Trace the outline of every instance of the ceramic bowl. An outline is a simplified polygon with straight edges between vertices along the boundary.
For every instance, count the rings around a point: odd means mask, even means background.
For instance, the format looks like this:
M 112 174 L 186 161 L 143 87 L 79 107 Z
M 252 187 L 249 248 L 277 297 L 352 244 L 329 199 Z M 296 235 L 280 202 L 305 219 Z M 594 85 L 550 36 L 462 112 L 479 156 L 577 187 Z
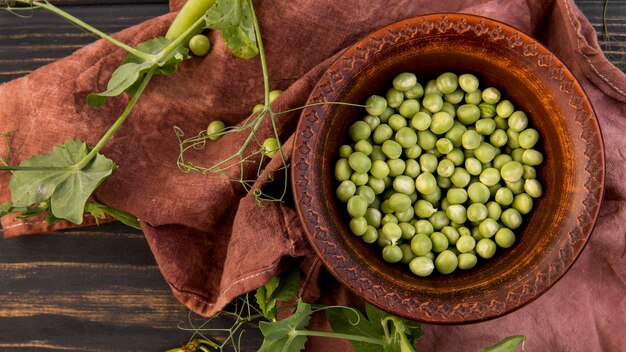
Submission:
M 561 61 L 540 43 L 517 29 L 491 19 L 463 14 L 434 14 L 398 22 L 369 35 L 344 52 L 325 73 L 310 96 L 308 104 L 324 102 L 347 102 L 361 104 L 372 94 L 383 95 L 395 75 L 406 71 L 415 73 L 421 83 L 447 71 L 476 74 L 481 81 L 481 87 L 495 86 L 519 109 L 528 113 L 530 124 L 541 133 L 539 148 L 546 159 L 539 169 L 538 178 L 544 187 L 544 195 L 536 201 L 532 212 L 524 217 L 523 226 L 516 230 L 517 240 L 513 247 L 498 251 L 493 259 L 483 260 L 472 270 L 457 270 L 449 275 L 435 274 L 422 279 L 413 275 L 406 265 L 386 263 L 382 258 L 380 249 L 351 234 L 348 227 L 349 218 L 344 204 L 335 198 L 336 183 L 333 171 L 339 146 L 347 141 L 347 128 L 365 114 L 364 109 L 341 105 L 321 105 L 304 109 L 298 126 L 293 155 L 292 180 L 297 209 L 310 243 L 326 266 L 336 278 L 370 303 L 395 315 L 423 322 L 445 324 L 477 322 L 504 315 L 534 300 L 556 283 L 573 264 L 587 243 L 597 217 L 603 192 L 605 166 L 602 138 L 592 106 L 580 85 Z

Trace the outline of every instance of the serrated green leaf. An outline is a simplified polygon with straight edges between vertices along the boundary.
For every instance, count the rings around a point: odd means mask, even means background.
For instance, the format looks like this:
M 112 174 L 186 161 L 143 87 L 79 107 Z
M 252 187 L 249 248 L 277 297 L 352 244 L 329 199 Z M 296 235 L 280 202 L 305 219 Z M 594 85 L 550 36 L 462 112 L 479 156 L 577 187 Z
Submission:
M 331 308 L 326 310 L 327 319 L 331 326 L 333 332 L 338 333 L 348 334 L 375 338 L 383 341 L 384 333 L 380 324 L 377 327 L 360 312 L 356 309 L 352 308 L 342 308 Z M 383 351 L 383 346 L 361 341 L 349 340 L 354 348 L 355 352 L 378 352 Z
M 295 312 L 289 317 L 283 320 L 275 322 L 260 322 L 259 327 L 264 337 L 264 340 L 259 352 L 297 352 L 302 350 L 307 340 L 307 336 L 298 335 L 296 331 L 301 331 L 305 329 L 309 322 L 312 311 L 310 305 L 298 298 L 297 308 Z
M 294 269 L 276 277 L 271 278 L 267 283 L 256 291 L 255 296 L 257 303 L 263 314 L 268 320 L 275 320 L 276 314 L 276 303 L 279 301 L 287 301 L 296 296 L 300 281 L 299 269 Z
M 516 350 L 523 342 L 525 340 L 525 336 L 518 335 L 520 336 L 510 336 L 491 346 L 486 347 L 480 350 L 480 352 L 512 352 Z
M 217 0 L 214 6 L 209 9 L 205 16 L 208 28 L 219 30 L 228 48 L 232 51 L 235 56 L 242 58 L 250 58 L 254 57 L 259 53 L 254 29 L 252 8 L 247 0 Z
M 76 224 L 82 223 L 84 206 L 89 197 L 100 183 L 113 172 L 115 164 L 109 159 L 98 153 L 83 169 L 76 169 L 72 167 L 84 158 L 89 153 L 89 149 L 84 142 L 77 140 L 67 140 L 64 145 L 55 146 L 50 154 L 36 155 L 22 162 L 19 167 L 32 168 L 32 170 L 15 170 L 9 182 L 14 207 L 28 207 L 32 205 L 47 202 L 52 215 L 57 218 L 68 220 Z

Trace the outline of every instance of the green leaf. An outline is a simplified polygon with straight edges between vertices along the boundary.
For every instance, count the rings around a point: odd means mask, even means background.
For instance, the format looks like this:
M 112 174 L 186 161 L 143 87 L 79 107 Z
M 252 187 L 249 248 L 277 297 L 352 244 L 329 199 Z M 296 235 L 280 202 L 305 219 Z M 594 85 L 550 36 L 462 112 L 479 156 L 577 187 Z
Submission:
M 409 340 L 413 346 L 417 339 L 423 335 L 423 332 L 419 323 L 412 321 L 393 316 L 392 315 L 377 308 L 371 305 L 366 303 L 365 308 L 366 314 L 368 318 L 381 334 L 384 334 L 383 324 L 382 320 L 387 317 L 391 316 L 403 323 L 405 333 L 409 339 Z
M 382 327 L 379 322 L 375 325 L 372 321 L 368 320 L 363 314 L 356 309 L 345 307 L 337 307 L 326 310 L 327 319 L 331 326 L 333 332 L 361 336 L 376 338 L 382 341 L 384 337 L 384 333 Z M 350 340 L 356 352 L 379 352 L 383 350 L 383 346 L 361 341 Z
M 14 171 L 9 183 L 14 207 L 28 207 L 32 205 L 47 202 L 52 215 L 57 218 L 68 220 L 76 224 L 82 223 L 84 206 L 88 198 L 102 181 L 111 174 L 116 165 L 111 160 L 98 153 L 84 168 L 78 169 L 73 166 L 89 154 L 89 148 L 84 142 L 77 140 L 67 140 L 63 145 L 55 146 L 50 154 L 34 156 L 22 162 L 19 167 L 31 169 Z
M 518 335 L 520 336 L 511 336 L 506 338 L 494 345 L 486 347 L 480 350 L 480 352 L 512 352 L 516 350 L 523 342 L 525 340 L 525 336 Z
M 256 56 L 259 52 L 255 35 L 252 9 L 250 3 L 246 0 L 217 0 L 214 6 L 209 9 L 205 16 L 208 28 L 219 30 L 228 48 L 232 51 L 235 56 L 242 58 L 251 58 Z
M 309 322 L 312 311 L 310 305 L 298 298 L 297 308 L 293 315 L 283 320 L 275 322 L 267 322 L 263 321 L 259 323 L 259 327 L 264 337 L 264 340 L 259 352 L 296 352 L 302 350 L 307 340 L 307 336 L 299 335 L 297 332 L 305 329 Z
M 259 288 L 255 294 L 255 297 L 260 308 L 264 316 L 269 320 L 275 320 L 276 316 L 276 310 L 275 306 L 278 301 L 287 301 L 296 296 L 300 281 L 300 276 L 298 268 L 285 273 L 279 277 L 273 277 L 263 286 Z
M 85 204 L 85 212 L 92 214 L 96 220 L 100 219 L 104 219 L 106 215 L 108 215 L 128 226 L 141 230 L 141 226 L 137 217 L 129 213 L 116 208 L 110 207 L 104 204 L 97 202 L 89 202 Z
M 89 94 L 87 98 L 88 105 L 92 107 L 98 107 L 105 103 L 108 97 L 117 96 L 124 92 L 134 95 L 145 73 L 154 68 L 156 73 L 161 74 L 170 74 L 176 72 L 178 64 L 188 57 L 188 49 L 182 45 L 177 46 L 170 52 L 165 55 L 165 50 L 173 41 L 164 37 L 157 37 L 141 43 L 135 48 L 147 54 L 154 55 L 155 61 L 147 61 L 133 54 L 129 54 L 119 67 L 113 72 L 112 76 L 107 85 L 107 90 L 100 93 Z

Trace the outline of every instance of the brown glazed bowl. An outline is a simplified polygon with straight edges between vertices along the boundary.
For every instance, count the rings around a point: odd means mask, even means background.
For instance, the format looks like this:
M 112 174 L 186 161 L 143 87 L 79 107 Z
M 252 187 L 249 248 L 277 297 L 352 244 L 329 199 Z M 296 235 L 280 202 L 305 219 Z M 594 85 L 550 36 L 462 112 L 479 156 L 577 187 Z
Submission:
M 434 274 L 421 279 L 411 273 L 406 265 L 386 263 L 381 256 L 381 250 L 375 245 L 369 245 L 350 233 L 345 205 L 335 198 L 336 183 L 333 170 L 339 147 L 347 138 L 347 128 L 365 114 L 364 109 L 342 105 L 320 105 L 304 109 L 298 126 L 293 155 L 292 182 L 297 209 L 312 247 L 335 277 L 368 302 L 395 315 L 423 322 L 445 324 L 477 322 L 501 316 L 525 305 L 544 293 L 560 279 L 577 259 L 588 240 L 597 217 L 603 193 L 605 163 L 600 129 L 590 102 L 570 71 L 549 50 L 527 35 L 512 27 L 487 18 L 463 14 L 434 14 L 398 22 L 371 34 L 343 53 L 324 75 L 310 96 L 308 104 L 324 102 L 345 102 L 361 104 L 372 94 L 383 95 L 395 75 L 406 71 L 415 73 L 421 83 L 447 71 L 476 74 L 481 81 L 481 87 L 495 86 L 518 108 L 528 113 L 531 125 L 539 131 L 541 144 L 537 147 L 546 156 L 538 174 L 545 194 L 536 201 L 532 212 L 524 217 L 523 226 L 516 230 L 517 241 L 513 247 L 499 251 L 489 260 L 482 260 L 470 271 L 457 270 L 449 275 Z

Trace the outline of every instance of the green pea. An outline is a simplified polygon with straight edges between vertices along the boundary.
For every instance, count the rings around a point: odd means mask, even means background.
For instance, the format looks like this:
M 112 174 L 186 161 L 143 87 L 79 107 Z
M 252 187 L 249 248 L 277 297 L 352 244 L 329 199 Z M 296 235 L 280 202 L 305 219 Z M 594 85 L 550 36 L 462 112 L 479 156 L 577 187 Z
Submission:
M 467 201 L 468 197 L 467 192 L 464 188 L 458 188 L 454 187 L 449 189 L 446 195 L 446 198 L 450 204 L 463 204 Z
M 452 221 L 455 223 L 461 224 L 463 223 L 467 220 L 467 216 L 466 209 L 463 205 L 457 204 L 450 204 L 447 208 L 445 212 L 446 216 Z
M 494 219 L 495 220 L 499 220 L 502 212 L 502 210 L 501 205 L 494 201 L 489 201 L 486 205 L 488 212 L 488 218 Z
M 473 157 L 472 157 L 465 159 L 465 168 L 470 175 L 477 176 L 482 172 L 482 166 L 481 162 L 477 159 Z
M 434 208 L 432 204 L 426 200 L 420 199 L 415 203 L 414 207 L 414 211 L 417 216 L 421 218 L 428 218 L 434 214 L 437 210 L 438 209 Z
M 387 101 L 389 107 L 394 108 L 396 108 L 400 106 L 400 105 L 404 100 L 404 93 L 394 88 L 390 88 L 386 93 L 385 97 Z
M 396 159 L 400 157 L 402 153 L 403 150 L 401 145 L 395 141 L 391 140 L 387 140 L 382 143 L 382 150 L 385 155 L 391 159 Z
M 409 244 L 405 243 L 404 243 L 400 245 L 399 246 L 402 251 L 402 259 L 399 261 L 403 264 L 408 264 L 416 257 L 414 253 L 413 253 Z
M 404 91 L 404 95 L 406 99 L 417 99 L 421 98 L 424 94 L 424 89 L 422 85 L 418 82 L 416 82 L 416 83 L 413 87 L 408 90 Z
M 483 118 L 491 119 L 491 118 L 495 117 L 495 107 L 493 104 L 485 103 L 487 102 L 483 102 L 477 105 L 480 111 L 480 117 Z
M 422 149 L 419 145 L 415 145 L 405 149 L 405 156 L 410 159 L 414 159 L 418 158 L 421 154 L 422 153 Z
M 487 186 L 493 186 L 499 183 L 499 182 L 501 178 L 500 173 L 497 169 L 493 168 L 488 168 L 484 170 L 480 174 L 479 178 L 481 183 Z
M 540 165 L 543 161 L 543 157 L 542 153 L 534 149 L 528 149 L 523 152 L 522 158 L 522 162 L 527 165 L 534 166 Z
M 424 234 L 429 235 L 434 232 L 434 229 L 431 223 L 427 220 L 417 220 L 414 225 L 416 232 L 416 233 L 420 233 Z
M 365 214 L 368 207 L 367 201 L 365 197 L 358 195 L 350 197 L 347 203 L 347 209 L 349 214 L 353 217 L 363 217 Z
M 398 111 L 403 117 L 408 118 L 412 118 L 416 113 L 420 111 L 420 105 L 418 101 L 414 99 L 407 99 L 409 100 L 404 100 L 398 108 Z
M 451 104 L 458 104 L 462 102 L 465 96 L 465 92 L 460 88 L 457 88 L 455 91 L 449 94 L 445 94 L 444 97 L 445 102 L 447 102 Z
M 442 96 L 443 94 L 438 88 L 437 86 L 436 79 L 432 79 L 427 82 L 424 89 L 425 91 L 425 95 L 432 94 L 434 94 Z
M 365 173 L 369 171 L 371 167 L 371 160 L 364 154 L 360 152 L 355 152 L 350 155 L 348 160 L 351 168 L 355 171 L 359 173 Z
M 384 237 L 392 243 L 394 243 L 400 239 L 402 235 L 402 231 L 399 225 L 395 223 L 391 222 L 386 222 L 382 227 L 382 233 Z
M 487 87 L 489 88 L 484 89 L 482 93 L 482 97 L 485 102 L 489 104 L 495 104 L 499 102 L 501 97 L 501 95 L 500 91 L 496 88 L 492 87 Z
M 386 213 L 381 220 L 381 225 L 383 225 L 383 226 L 388 223 L 393 223 L 398 224 L 399 222 L 394 214 Z M 387 210 L 389 209 L 384 209 Z M 388 200 L 387 201 L 388 203 Z
M 428 220 L 432 223 L 434 229 L 436 230 L 440 230 L 444 227 L 449 225 L 450 221 L 446 214 L 443 210 L 439 210 L 432 215 L 431 216 Z
M 488 214 L 488 213 L 487 209 L 485 205 L 481 203 L 472 203 L 467 209 L 467 217 L 469 221 L 478 223 L 482 221 L 487 218 Z
M 389 117 L 387 124 L 395 131 L 397 131 L 402 128 L 407 126 L 407 120 L 402 115 L 396 114 L 394 114 Z
M 476 253 L 481 257 L 487 259 L 491 258 L 495 255 L 496 249 L 496 243 L 492 240 L 487 238 L 483 238 L 476 243 Z
M 515 229 L 522 225 L 522 219 L 521 215 L 518 210 L 517 210 L 513 208 L 509 208 L 509 209 L 504 210 L 501 215 L 501 220 L 504 225 L 510 229 L 514 230 Z
M 468 235 L 466 236 L 471 236 L 471 230 L 468 228 L 464 226 L 461 226 L 457 228 L 457 230 L 461 236 Z
M 454 122 L 454 118 L 449 113 L 442 111 L 432 114 L 432 121 L 430 127 L 431 132 L 438 134 L 444 134 L 452 128 Z
M 523 111 L 515 111 L 508 119 L 508 124 L 509 128 L 513 130 L 513 131 L 520 132 L 524 130 L 528 125 L 528 119 L 526 115 Z
M 462 253 L 458 255 L 458 268 L 463 270 L 467 270 L 473 268 L 477 263 L 477 258 L 474 254 L 470 253 Z
M 459 166 L 462 165 L 465 159 L 465 156 L 463 152 L 460 148 L 459 148 L 454 147 L 446 156 L 447 158 L 453 162 L 455 166 Z
M 458 251 L 462 253 L 466 253 L 470 252 L 475 249 L 476 241 L 471 235 L 461 235 L 457 241 L 455 247 Z
M 447 238 L 443 233 L 439 232 L 435 232 L 430 235 L 430 238 L 433 245 L 433 249 L 432 250 L 437 253 L 439 253 L 447 249 L 449 245 L 449 243 Z
M 487 186 L 480 182 L 473 182 L 467 189 L 467 195 L 472 202 L 477 203 L 481 203 L 483 204 L 488 202 L 490 196 L 489 189 Z
M 418 145 L 424 150 L 430 150 L 436 147 L 437 136 L 429 130 L 425 130 L 427 131 L 418 131 Z
M 508 188 L 503 188 L 499 189 L 496 193 L 495 197 L 495 201 L 500 204 L 506 206 L 512 204 L 513 200 L 513 195 L 512 191 Z
M 356 190 L 356 185 L 350 180 L 345 180 L 340 183 L 336 190 L 336 195 L 339 200 L 345 203 L 346 202 L 355 194 Z
M 522 177 L 527 180 L 530 179 L 536 179 L 537 177 L 537 173 L 536 169 L 532 166 L 528 165 L 523 165 L 524 171 Z
M 376 198 L 375 193 L 370 187 L 366 185 L 362 185 L 362 186 L 357 187 L 356 194 L 365 197 L 368 203 L 368 205 L 374 202 L 375 198 Z
M 424 195 L 432 194 L 436 191 L 437 185 L 435 177 L 429 172 L 423 172 L 415 179 L 415 183 L 417 191 Z
M 401 193 L 408 195 L 412 194 L 415 190 L 415 184 L 414 180 L 410 177 L 403 175 L 402 175 L 395 177 L 395 178 L 393 182 L 393 188 L 396 192 Z
M 437 157 L 431 154 L 427 153 L 428 154 L 422 154 L 419 158 L 419 164 L 422 172 L 426 172 L 433 173 L 437 170 L 438 164 L 438 162 Z
M 350 176 L 350 180 L 354 182 L 356 186 L 359 186 L 366 185 L 369 180 L 369 177 L 367 173 L 361 173 L 355 172 Z
M 513 149 L 521 147 L 520 146 L 518 140 L 519 136 L 519 132 L 515 131 L 510 128 L 509 127 L 506 131 L 507 135 L 507 146 L 508 146 Z
M 498 116 L 504 118 L 508 118 L 514 111 L 514 107 L 512 103 L 508 100 L 502 100 L 497 104 L 496 108 L 496 112 Z
M 517 209 L 519 213 L 524 215 L 529 213 L 532 209 L 533 205 L 533 198 L 527 194 L 525 193 L 521 193 L 517 195 L 516 195 L 514 199 L 512 204 L 512 208 Z
M 381 122 L 380 117 L 370 115 L 366 115 L 363 119 L 363 121 L 367 123 L 370 127 L 371 130 L 374 130 Z
M 515 234 L 510 229 L 506 228 L 500 228 L 496 233 L 494 238 L 497 245 L 503 248 L 509 248 L 515 243 L 516 237 L 515 239 Z
M 437 77 L 436 82 L 437 88 L 444 94 L 451 94 L 457 89 L 458 85 L 458 79 L 457 75 L 451 72 L 446 72 Z
M 496 220 L 489 218 L 484 219 L 479 225 L 479 231 L 482 236 L 486 238 L 490 238 L 493 237 L 499 228 L 499 226 Z
M 400 237 L 404 240 L 410 240 L 416 233 L 414 226 L 407 222 L 403 222 L 398 224 L 400 227 L 402 231 L 402 237 Z
M 443 189 L 447 189 L 451 187 L 452 185 L 452 183 L 449 177 L 444 177 L 440 175 L 436 175 L 437 184 L 439 188 Z
M 496 128 L 496 124 L 494 120 L 492 119 L 481 119 L 477 121 L 476 120 L 475 127 L 477 132 L 482 135 L 490 135 L 494 132 Z
M 469 93 L 475 92 L 478 89 L 479 85 L 479 81 L 477 77 L 472 74 L 466 74 L 461 74 L 458 78 L 458 83 L 461 89 L 466 92 Z
M 394 88 L 400 91 L 406 91 L 414 87 L 417 83 L 417 78 L 414 73 L 405 72 L 399 74 L 394 78 L 392 83 Z
M 413 274 L 422 277 L 426 277 L 432 274 L 433 270 L 434 270 L 435 266 L 432 259 L 425 257 L 420 257 L 418 256 L 411 260 L 409 264 L 409 268 Z
M 500 170 L 501 176 L 504 181 L 509 182 L 513 182 L 521 179 L 524 170 L 522 164 L 516 161 L 510 161 L 501 166 Z
M 506 119 L 502 117 L 498 116 L 495 116 L 493 119 L 496 124 L 496 128 L 499 129 L 505 130 L 508 129 L 508 123 Z
M 348 133 L 351 139 L 356 142 L 360 140 L 365 140 L 370 137 L 371 129 L 369 125 L 365 121 L 357 121 L 350 126 Z
M 487 163 L 492 161 L 495 156 L 496 156 L 497 150 L 495 147 L 488 143 L 482 142 L 480 142 L 479 146 L 475 149 L 474 150 L 474 154 L 476 158 L 477 159 L 483 163 Z
M 411 240 L 410 246 L 414 254 L 418 256 L 423 256 L 432 250 L 432 243 L 428 234 L 418 232 Z
M 403 253 L 402 249 L 398 246 L 394 244 L 392 244 L 384 247 L 382 252 L 382 256 L 384 260 L 390 263 L 396 263 L 401 261 L 403 257 Z
M 340 158 L 349 158 L 353 151 L 351 146 L 349 145 L 341 145 L 339 149 L 339 153 L 338 153 Z
M 387 106 L 387 102 L 386 99 L 380 96 L 376 95 L 371 95 L 366 101 L 366 106 L 365 108 L 368 114 L 375 116 L 378 116 L 382 114 Z
M 381 115 L 377 116 L 379 117 L 381 123 L 387 123 L 390 116 L 394 114 L 395 112 L 396 111 L 392 108 L 388 106 L 387 106 Z
M 455 167 L 452 161 L 446 158 L 441 160 L 436 168 L 437 174 L 443 177 L 450 177 L 454 174 Z
M 391 159 L 387 161 L 387 162 L 389 169 L 389 176 L 391 177 L 395 177 L 403 174 L 405 170 L 406 166 L 406 164 L 404 160 L 400 159 Z
M 373 145 L 372 148 L 372 153 L 370 154 L 370 158 L 372 161 L 373 162 L 377 160 L 382 160 L 383 162 L 386 158 L 386 156 L 382 151 L 382 147 L 379 145 Z
M 379 236 L 378 235 L 378 231 L 373 227 L 368 225 L 367 228 L 366 232 L 361 236 L 361 239 L 366 243 L 373 243 L 377 241 Z
M 443 106 L 443 100 L 441 96 L 442 95 L 437 94 L 429 93 L 431 94 L 426 94 L 424 98 L 423 97 L 422 105 L 425 109 L 432 113 L 435 113 L 440 111 Z
M 378 238 L 376 242 L 376 244 L 379 248 L 383 248 L 387 246 L 392 244 L 392 242 L 383 236 L 385 235 L 382 234 L 382 230 L 379 230 L 379 233 Z
M 541 183 L 538 180 L 534 179 L 526 179 L 524 183 L 524 189 L 526 193 L 530 196 L 534 198 L 538 198 L 541 196 L 543 192 Z
M 355 151 L 361 152 L 362 153 L 367 156 L 368 156 L 372 153 L 373 149 L 372 145 L 367 141 L 365 140 L 361 140 L 356 143 L 354 147 Z
M 440 273 L 445 274 L 449 274 L 453 272 L 457 268 L 458 264 L 458 259 L 456 255 L 452 251 L 448 250 L 444 250 L 436 256 L 435 262 L 435 266 Z
M 462 123 L 466 125 L 470 125 L 475 123 L 480 117 L 481 112 L 478 106 L 474 104 L 465 104 L 458 107 L 456 112 L 456 116 L 458 120 Z
M 379 178 L 372 176 L 373 177 L 368 177 L 368 181 L 367 184 L 374 192 L 376 195 L 383 193 L 385 189 L 385 184 L 383 180 Z
M 418 112 L 412 117 L 411 122 L 411 126 L 417 130 L 420 131 L 424 131 L 428 129 L 430 127 L 432 120 L 430 115 L 424 112 Z
M 462 139 L 462 144 L 465 149 L 467 149 L 472 150 L 477 148 L 480 144 L 482 140 L 481 136 L 475 131 L 473 130 L 468 130 L 463 134 Z
M 401 193 L 395 193 L 389 198 L 391 208 L 395 211 L 398 212 L 402 212 L 406 210 L 410 207 L 411 207 L 411 200 L 409 196 L 405 194 Z
M 456 186 L 454 187 L 463 188 L 469 184 L 471 176 L 470 175 L 465 169 L 461 168 L 455 168 L 454 173 L 450 176 L 452 183 Z
M 448 102 L 444 101 L 441 109 L 440 112 L 445 112 L 451 115 L 453 118 L 456 117 L 456 106 Z
M 530 149 L 534 147 L 537 142 L 538 142 L 539 136 L 538 132 L 534 129 L 533 128 L 529 128 L 520 132 L 519 136 L 518 137 L 518 142 L 522 148 L 526 149 Z
M 482 90 L 480 89 L 476 89 L 476 90 L 470 93 L 466 93 L 465 98 L 465 102 L 468 104 L 472 104 L 477 105 L 482 102 Z
M 220 139 L 223 135 L 226 127 L 224 123 L 225 122 L 223 122 L 219 120 L 215 120 L 210 123 L 209 124 L 207 128 L 207 134 L 208 138 L 214 141 Z
M 367 227 L 367 222 L 364 217 L 358 217 L 356 218 L 352 218 L 349 224 L 349 225 L 351 232 L 357 236 L 361 236 L 366 233 Z
M 397 132 L 395 136 L 395 141 L 399 144 L 404 148 L 409 148 L 417 144 L 417 135 L 415 131 L 411 128 L 407 127 L 401 127 Z
M 446 131 L 445 138 L 448 139 L 452 143 L 454 147 L 460 147 L 462 144 L 462 138 L 463 134 L 467 131 L 467 129 L 464 125 L 457 121 L 455 121 L 453 125 L 447 133 Z
M 389 125 L 385 124 L 381 124 L 374 130 L 373 137 L 373 141 L 377 144 L 382 144 L 393 136 L 393 130 Z
M 334 172 L 336 181 L 342 181 L 349 180 L 352 173 L 352 169 L 350 166 L 348 159 L 342 158 L 336 162 Z
M 510 154 L 514 162 L 515 161 L 521 163 L 522 163 L 522 157 L 525 150 L 525 149 L 522 148 L 520 147 L 512 150 Z
M 500 129 L 498 128 L 493 132 L 489 138 L 491 144 L 496 147 L 501 147 L 507 144 L 508 142 L 508 136 L 505 130 L 504 129 Z
M 511 156 L 506 154 L 500 154 L 495 157 L 493 161 L 493 167 L 498 170 L 501 170 L 502 166 L 508 162 L 513 160 L 512 159 Z
M 366 211 L 366 212 L 363 217 L 364 217 L 368 225 L 372 226 L 375 228 L 379 228 L 381 225 L 382 218 L 382 214 L 380 210 L 369 207 Z
M 383 179 L 385 177 L 389 174 L 389 168 L 386 162 L 381 160 L 375 160 L 372 164 L 370 169 L 370 173 L 375 177 L 379 179 Z

